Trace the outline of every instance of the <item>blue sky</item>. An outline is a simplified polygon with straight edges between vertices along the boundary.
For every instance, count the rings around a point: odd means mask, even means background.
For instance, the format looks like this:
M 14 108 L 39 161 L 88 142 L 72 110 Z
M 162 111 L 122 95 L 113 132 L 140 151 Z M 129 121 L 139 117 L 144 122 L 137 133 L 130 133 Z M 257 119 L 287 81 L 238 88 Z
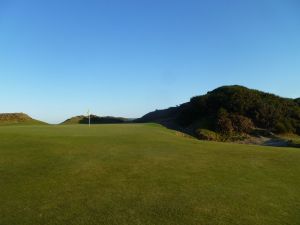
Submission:
M 300 97 L 300 0 L 205 0 L 187 0 L 183 1 L 169 0 L 72 0 L 50 0 L 46 1 L 0 0 L 0 112 L 25 112 L 36 118 L 53 123 L 60 122 L 71 116 L 85 113 L 89 107 L 94 114 L 130 117 L 138 117 L 150 111 L 175 105 L 188 101 L 190 97 L 201 94 L 222 85 L 238 84 L 274 93 L 287 97 Z

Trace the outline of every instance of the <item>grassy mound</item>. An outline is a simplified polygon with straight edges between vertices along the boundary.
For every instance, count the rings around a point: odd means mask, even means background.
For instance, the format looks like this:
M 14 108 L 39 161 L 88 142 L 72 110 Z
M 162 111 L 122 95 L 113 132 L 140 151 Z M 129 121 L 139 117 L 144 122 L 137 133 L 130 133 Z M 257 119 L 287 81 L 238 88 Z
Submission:
M 42 125 L 47 124 L 41 121 L 37 120 L 36 120 L 32 118 L 26 114 L 22 113 L 0 113 L 0 125 Z
M 139 124 L 124 124 L 120 125 L 101 125 L 89 127 L 77 125 L 61 126 L 14 126 L 0 127 L 0 216 L 0 224 L 16 225 L 21 224 L 40 225 L 38 224 L 52 225 L 56 224 L 89 225 L 107 224 L 112 225 L 160 225 L 164 224 L 181 225 L 255 225 L 297 225 L 300 220 L 299 208 L 300 202 L 300 150 L 290 148 L 279 148 L 200 141 L 179 136 L 174 132 L 159 126 Z
M 104 117 L 100 117 L 95 115 L 91 115 L 90 118 L 91 124 L 115 124 L 128 122 L 129 120 L 124 118 L 118 117 L 109 117 L 111 116 Z M 62 123 L 63 125 L 82 124 L 88 124 L 89 122 L 89 118 L 86 116 L 80 115 L 82 116 L 76 116 L 69 119 L 68 119 Z

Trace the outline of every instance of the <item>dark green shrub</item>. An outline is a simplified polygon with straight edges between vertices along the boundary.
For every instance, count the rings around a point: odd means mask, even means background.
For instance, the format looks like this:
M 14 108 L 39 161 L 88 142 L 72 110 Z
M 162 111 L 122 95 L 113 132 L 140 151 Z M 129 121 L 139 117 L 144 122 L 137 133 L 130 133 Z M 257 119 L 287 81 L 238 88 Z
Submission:
M 249 133 L 253 130 L 254 126 L 252 120 L 244 116 L 238 115 L 231 115 L 230 117 L 232 122 L 234 131 L 237 133 Z
M 288 133 L 286 128 L 284 124 L 281 122 L 277 122 L 274 129 L 274 132 L 283 134 L 284 133 Z
M 230 135 L 234 132 L 234 128 L 231 120 L 228 113 L 225 109 L 221 108 L 219 111 L 217 118 L 216 130 L 222 134 L 225 135 Z
M 288 120 L 282 120 L 277 122 L 274 128 L 274 132 L 277 133 L 281 134 L 288 133 L 292 133 L 296 132 L 296 130 L 293 126 L 291 122 Z
M 300 123 L 296 125 L 296 134 L 300 135 Z

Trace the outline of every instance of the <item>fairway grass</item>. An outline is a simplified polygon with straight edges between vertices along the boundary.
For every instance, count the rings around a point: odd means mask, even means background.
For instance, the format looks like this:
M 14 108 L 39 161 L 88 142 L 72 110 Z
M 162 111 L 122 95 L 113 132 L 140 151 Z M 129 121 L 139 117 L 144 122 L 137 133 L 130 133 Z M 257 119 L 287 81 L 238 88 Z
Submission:
M 143 225 L 300 225 L 300 149 L 267 147 L 224 143 L 206 142 L 184 137 L 159 125 L 147 124 L 125 124 L 121 125 L 99 125 L 90 127 L 83 125 L 53 126 L 0 126 L 0 225 Z

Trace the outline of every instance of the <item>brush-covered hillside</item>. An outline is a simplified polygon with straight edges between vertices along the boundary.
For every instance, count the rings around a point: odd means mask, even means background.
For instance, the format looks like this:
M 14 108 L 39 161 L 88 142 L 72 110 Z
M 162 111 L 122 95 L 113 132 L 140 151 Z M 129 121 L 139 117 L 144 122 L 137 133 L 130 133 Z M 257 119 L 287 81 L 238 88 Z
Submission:
M 108 116 L 104 117 L 100 117 L 95 115 L 91 115 L 90 118 L 91 124 L 115 124 L 128 122 L 129 120 L 125 118 L 117 117 L 112 117 Z M 68 119 L 62 123 L 63 125 L 74 124 L 87 124 L 89 123 L 89 119 L 88 116 L 84 116 L 83 115 L 79 116 L 76 116 L 69 119 Z
M 0 125 L 40 125 L 47 124 L 43 122 L 32 118 L 26 114 L 22 113 L 0 113 Z
M 300 100 L 284 98 L 257 90 L 249 89 L 244 86 L 224 86 L 216 89 L 204 95 L 193 97 L 190 101 L 179 106 L 170 108 L 165 110 L 157 110 L 146 115 L 135 122 L 156 122 L 171 128 L 177 129 L 198 137 L 206 139 L 218 139 L 219 136 L 222 139 L 229 139 L 240 134 L 253 134 L 254 131 L 267 132 L 278 134 L 283 134 L 287 133 L 300 134 Z

